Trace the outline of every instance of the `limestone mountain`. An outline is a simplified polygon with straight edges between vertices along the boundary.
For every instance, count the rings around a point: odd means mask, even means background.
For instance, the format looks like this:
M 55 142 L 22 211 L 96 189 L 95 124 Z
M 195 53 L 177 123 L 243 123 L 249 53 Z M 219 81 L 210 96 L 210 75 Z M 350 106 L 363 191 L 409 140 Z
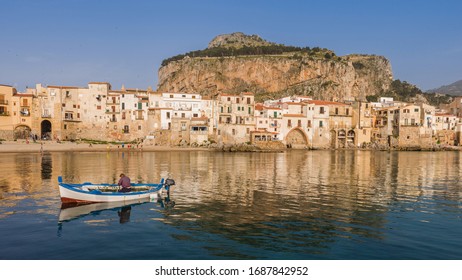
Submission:
M 249 47 L 264 46 L 271 46 L 277 44 L 269 42 L 256 35 L 246 35 L 241 32 L 235 32 L 237 33 L 219 35 L 214 38 L 208 45 L 208 49 L 220 47 L 231 48 L 235 48 L 239 49 L 245 46 Z
M 462 80 L 457 81 L 449 85 L 447 85 L 434 89 L 427 91 L 433 93 L 447 94 L 453 96 L 462 96 Z
M 334 100 L 366 100 L 366 96 L 379 94 L 388 91 L 393 80 L 393 76 L 390 63 L 385 57 L 373 55 L 355 55 L 337 56 L 333 51 L 316 47 L 312 48 L 287 46 L 266 41 L 256 35 L 245 35 L 243 32 L 216 36 L 204 50 L 194 51 L 181 55 L 174 56 L 163 61 L 158 73 L 158 90 L 168 92 L 189 92 L 200 93 L 207 96 L 220 92 L 225 93 L 239 93 L 245 91 L 255 92 L 257 100 L 290 95 L 307 95 L 317 99 Z

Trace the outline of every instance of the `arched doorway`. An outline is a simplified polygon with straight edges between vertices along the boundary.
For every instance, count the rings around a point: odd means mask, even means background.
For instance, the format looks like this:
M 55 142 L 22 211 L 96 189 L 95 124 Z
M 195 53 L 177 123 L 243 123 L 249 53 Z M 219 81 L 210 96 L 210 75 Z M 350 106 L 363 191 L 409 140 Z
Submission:
M 353 130 L 349 130 L 351 131 L 348 131 L 347 138 L 347 142 L 348 146 L 352 147 L 355 146 L 355 132 Z
M 304 132 L 297 128 L 295 128 L 288 133 L 286 137 L 286 144 L 288 147 L 292 147 L 297 148 L 295 147 L 303 148 L 309 145 L 305 134 L 304 133 Z
M 340 148 L 345 148 L 346 146 L 346 134 L 345 129 L 344 131 L 343 129 L 338 131 L 337 140 L 338 138 L 338 144 Z
M 46 140 L 51 140 L 52 125 L 50 121 L 46 120 L 43 120 L 41 124 L 41 139 Z
M 25 125 L 18 125 L 14 130 L 14 139 L 25 139 L 29 138 L 31 134 L 31 128 Z

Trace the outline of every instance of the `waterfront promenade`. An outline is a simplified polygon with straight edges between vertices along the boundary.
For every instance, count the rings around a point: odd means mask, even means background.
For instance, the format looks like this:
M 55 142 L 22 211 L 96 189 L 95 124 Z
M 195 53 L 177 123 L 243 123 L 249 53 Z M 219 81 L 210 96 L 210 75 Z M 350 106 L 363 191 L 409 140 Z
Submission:
M 120 144 L 119 146 L 111 144 L 92 144 L 91 146 L 87 143 L 80 143 L 63 141 L 59 143 L 55 141 L 40 141 L 27 143 L 24 139 L 19 141 L 2 141 L 0 145 L 0 153 L 8 152 L 17 153 L 23 152 L 26 153 L 41 153 L 42 149 L 41 143 L 43 143 L 43 152 L 93 152 L 116 151 L 124 152 L 125 151 L 135 152 L 144 151 L 176 151 L 199 150 L 211 150 L 206 148 L 176 147 L 162 146 L 144 145 L 137 148 L 136 146 L 129 148 L 127 144 L 125 144 L 123 149 Z

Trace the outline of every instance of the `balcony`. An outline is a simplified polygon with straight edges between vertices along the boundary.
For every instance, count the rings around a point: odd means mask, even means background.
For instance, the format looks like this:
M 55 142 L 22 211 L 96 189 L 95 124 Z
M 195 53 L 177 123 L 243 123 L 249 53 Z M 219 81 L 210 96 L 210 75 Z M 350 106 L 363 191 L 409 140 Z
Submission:
M 8 100 L 0 100 L 0 105 L 8 105 Z
M 0 114 L 0 116 L 9 116 L 10 115 L 8 111 L 1 111 Z
M 106 110 L 106 112 L 104 113 L 109 114 L 120 114 L 120 110 L 116 110 L 118 109 L 114 110 Z
M 40 116 L 42 116 L 42 118 L 52 118 L 52 115 L 49 113 L 44 113 Z

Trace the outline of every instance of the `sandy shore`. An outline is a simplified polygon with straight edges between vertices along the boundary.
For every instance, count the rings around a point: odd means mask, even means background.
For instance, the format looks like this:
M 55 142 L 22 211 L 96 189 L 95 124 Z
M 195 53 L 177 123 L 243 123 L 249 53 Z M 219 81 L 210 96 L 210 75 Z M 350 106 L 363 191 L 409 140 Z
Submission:
M 21 152 L 28 153 L 41 153 L 42 148 L 43 146 L 43 152 L 94 152 L 117 151 L 123 152 L 124 151 L 136 152 L 147 151 L 196 151 L 200 150 L 207 151 L 212 151 L 211 149 L 203 148 L 194 148 L 188 147 L 184 148 L 180 147 L 148 146 L 144 146 L 141 148 L 132 148 L 128 149 L 127 145 L 123 148 L 120 146 L 114 145 L 96 144 L 90 145 L 85 143 L 67 142 L 63 141 L 59 143 L 55 141 L 47 141 L 27 142 L 23 140 L 17 141 L 3 141 L 0 145 L 0 153 L 10 152 L 15 153 Z

